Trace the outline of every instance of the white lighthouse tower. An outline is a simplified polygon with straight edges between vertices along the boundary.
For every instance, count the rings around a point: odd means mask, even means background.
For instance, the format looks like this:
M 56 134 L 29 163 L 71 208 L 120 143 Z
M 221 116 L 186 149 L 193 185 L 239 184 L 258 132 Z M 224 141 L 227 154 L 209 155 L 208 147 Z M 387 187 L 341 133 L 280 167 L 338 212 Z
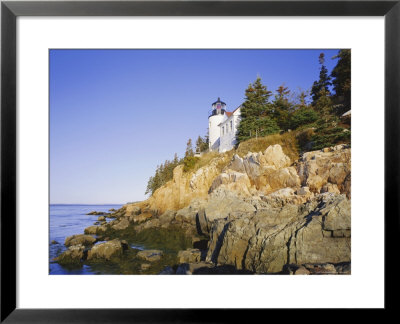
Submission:
M 226 104 L 220 100 L 218 96 L 218 100 L 212 104 L 212 110 L 209 115 L 209 149 L 212 151 L 216 151 L 219 149 L 220 141 L 220 129 L 219 124 L 226 119 L 225 112 Z

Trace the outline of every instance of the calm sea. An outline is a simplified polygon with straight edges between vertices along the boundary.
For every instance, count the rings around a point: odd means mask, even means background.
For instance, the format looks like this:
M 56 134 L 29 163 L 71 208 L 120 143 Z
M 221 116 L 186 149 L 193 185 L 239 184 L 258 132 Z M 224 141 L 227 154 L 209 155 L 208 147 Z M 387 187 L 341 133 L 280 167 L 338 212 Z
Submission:
M 99 211 L 108 212 L 110 208 L 119 209 L 122 205 L 61 205 L 50 205 L 50 238 L 49 243 L 53 240 L 57 241 L 60 244 L 50 244 L 49 253 L 49 274 L 99 274 L 99 272 L 91 269 L 91 267 L 85 265 L 80 268 L 69 268 L 63 267 L 51 260 L 62 252 L 66 250 L 64 243 L 66 237 L 75 234 L 82 234 L 85 228 L 94 224 L 99 216 L 85 215 L 91 211 Z

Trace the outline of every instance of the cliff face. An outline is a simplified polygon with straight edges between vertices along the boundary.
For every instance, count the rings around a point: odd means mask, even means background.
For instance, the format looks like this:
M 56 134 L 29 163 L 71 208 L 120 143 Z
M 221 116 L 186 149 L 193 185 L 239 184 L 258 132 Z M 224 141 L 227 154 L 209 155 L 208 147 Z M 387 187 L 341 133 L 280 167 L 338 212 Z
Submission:
M 214 179 L 220 172 L 219 164 L 220 165 L 228 162 L 229 157 L 227 154 L 223 154 L 211 160 L 210 163 L 193 173 L 183 173 L 183 165 L 180 165 L 175 168 L 173 172 L 173 179 L 163 186 L 155 191 L 153 195 L 147 201 L 149 209 L 159 214 L 161 214 L 168 210 L 178 210 L 188 205 L 195 198 L 207 198 L 209 189 Z
M 175 167 L 173 180 L 157 190 L 150 199 L 142 203 L 124 206 L 119 212 L 120 217 L 113 221 L 112 226 L 127 226 L 133 222 L 139 232 L 143 228 L 178 226 L 186 230 L 187 234 L 192 236 L 194 242 L 206 237 L 208 241 L 207 246 L 201 248 L 202 261 L 211 264 L 224 266 L 228 265 L 238 269 L 259 273 L 279 272 L 289 264 L 304 265 L 326 263 L 338 264 L 351 261 L 351 223 L 350 219 L 351 205 L 351 150 L 347 145 L 343 145 L 303 154 L 298 161 L 291 161 L 283 152 L 279 145 L 271 145 L 264 152 L 254 153 L 250 152 L 242 158 L 236 155 L 229 161 L 228 155 L 221 155 L 194 173 L 183 173 L 183 166 Z M 180 253 L 184 256 L 194 252 L 197 261 L 198 251 Z M 227 165 L 221 172 L 221 163 Z

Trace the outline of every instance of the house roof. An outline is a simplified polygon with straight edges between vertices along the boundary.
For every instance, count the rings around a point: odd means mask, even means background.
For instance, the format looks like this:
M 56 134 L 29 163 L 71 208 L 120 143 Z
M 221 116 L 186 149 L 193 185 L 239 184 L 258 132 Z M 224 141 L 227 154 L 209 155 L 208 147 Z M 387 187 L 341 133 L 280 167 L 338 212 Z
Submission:
M 219 124 L 217 125 L 219 126 L 227 122 L 234 113 L 235 112 L 242 106 L 240 106 L 238 107 L 233 111 L 231 112 L 225 111 L 226 116 L 228 117 L 227 119 L 223 121 Z
M 238 110 L 238 109 L 242 107 L 240 106 L 236 108 L 232 113 L 232 114 Z

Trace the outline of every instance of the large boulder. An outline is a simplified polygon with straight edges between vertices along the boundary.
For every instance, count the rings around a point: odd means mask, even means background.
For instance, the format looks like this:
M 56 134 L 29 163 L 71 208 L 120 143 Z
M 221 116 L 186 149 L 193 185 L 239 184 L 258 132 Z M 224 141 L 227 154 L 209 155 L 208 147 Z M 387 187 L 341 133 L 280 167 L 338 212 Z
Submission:
M 284 154 L 281 145 L 277 144 L 276 145 L 272 145 L 267 148 L 264 152 L 262 156 L 260 156 L 261 162 L 264 164 L 275 166 L 278 169 L 284 168 L 290 165 L 291 163 L 290 158 Z
M 143 213 L 136 215 L 134 215 L 129 217 L 129 221 L 135 223 L 141 223 L 151 218 L 152 217 L 151 213 L 145 212 L 147 213 Z
M 163 227 L 168 227 L 172 224 L 175 219 L 176 214 L 177 212 L 172 210 L 168 210 L 158 217 L 160 224 Z
M 77 244 L 79 245 L 75 245 L 71 246 L 64 252 L 54 259 L 54 261 L 55 261 L 62 265 L 80 264 L 83 260 L 85 257 L 85 247 L 81 244 Z
M 95 243 L 96 242 L 96 238 L 94 236 L 82 234 L 77 234 L 79 235 L 74 235 L 70 236 L 65 239 L 65 246 L 69 246 L 81 244 L 85 246 L 91 245 Z
M 250 151 L 244 158 L 235 155 L 223 173 L 216 178 L 212 184 L 211 191 L 221 185 L 231 190 L 235 190 L 248 195 L 252 194 L 252 186 L 266 194 L 270 193 L 278 189 L 289 187 L 296 187 L 300 186 L 300 179 L 295 168 L 290 166 L 291 162 L 290 158 L 284 154 L 281 146 L 277 144 L 269 146 L 264 152 L 255 153 Z
M 84 229 L 84 233 L 87 234 L 92 234 L 94 235 L 103 234 L 107 231 L 107 227 L 106 225 L 102 225 L 100 226 L 90 226 Z
M 227 167 L 227 169 L 241 173 L 246 173 L 242 158 L 236 154 L 235 154 Z
M 205 205 L 204 210 L 205 216 L 208 222 L 211 222 L 216 219 L 225 218 L 230 214 L 234 212 L 237 213 L 253 213 L 256 209 L 252 204 L 237 196 L 237 194 L 233 192 L 228 190 L 224 190 L 220 189 L 213 192 L 210 196 L 209 202 Z
M 133 216 L 138 215 L 141 213 L 141 208 L 136 204 L 127 204 L 123 206 L 125 209 L 125 215 L 129 217 L 129 216 Z
M 348 145 L 341 144 L 331 148 L 327 148 L 319 151 L 315 151 L 304 153 L 301 157 L 297 166 L 297 170 L 303 186 L 308 186 L 310 190 L 317 193 L 322 192 L 336 192 L 336 188 L 342 193 L 346 194 L 349 199 L 350 195 L 351 161 L 351 150 Z M 332 184 L 337 186 L 335 188 Z
M 174 217 L 174 220 L 179 223 L 184 224 L 196 225 L 196 217 L 200 209 L 201 210 L 207 203 L 207 201 L 202 199 L 195 199 L 191 201 L 191 202 L 188 206 L 181 209 L 177 211 Z
M 210 188 L 210 192 L 221 186 L 225 189 L 237 192 L 244 195 L 249 196 L 251 195 L 249 190 L 251 186 L 250 180 L 246 173 L 243 173 L 231 170 L 229 169 L 217 176 L 214 180 Z
M 94 260 L 98 259 L 105 260 L 110 260 L 115 257 L 119 257 L 122 256 L 124 250 L 128 249 L 129 247 L 126 241 L 121 241 L 117 239 L 115 239 L 102 243 L 98 244 L 92 247 L 88 252 L 87 260 Z
M 179 263 L 189 263 L 200 262 L 201 260 L 201 251 L 198 249 L 186 249 L 188 250 L 183 250 L 178 252 L 178 257 Z
M 111 227 L 116 230 L 122 230 L 126 229 L 129 225 L 130 223 L 128 218 L 126 217 L 122 217 L 118 222 L 114 223 Z

